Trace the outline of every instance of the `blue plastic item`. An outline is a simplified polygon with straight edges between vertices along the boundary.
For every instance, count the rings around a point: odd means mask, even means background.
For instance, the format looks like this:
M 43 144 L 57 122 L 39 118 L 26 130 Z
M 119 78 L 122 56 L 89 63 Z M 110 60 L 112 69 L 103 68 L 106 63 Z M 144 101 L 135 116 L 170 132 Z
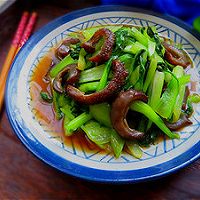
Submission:
M 162 13 L 171 15 L 181 19 L 190 24 L 192 24 L 195 18 L 198 18 L 196 17 L 200 16 L 200 0 L 102 0 L 102 4 L 115 4 L 113 5 L 119 4 L 132 6 L 136 7 L 143 8 L 155 11 Z

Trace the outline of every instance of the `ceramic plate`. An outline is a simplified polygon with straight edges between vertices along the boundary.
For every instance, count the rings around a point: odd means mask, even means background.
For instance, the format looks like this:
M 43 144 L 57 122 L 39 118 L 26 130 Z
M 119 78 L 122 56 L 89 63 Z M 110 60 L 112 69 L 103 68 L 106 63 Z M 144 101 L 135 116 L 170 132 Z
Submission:
M 118 6 L 100 6 L 70 13 L 59 18 L 50 23 L 33 35 L 27 43 L 21 50 L 14 62 L 7 81 L 6 102 L 7 113 L 11 124 L 16 134 L 28 149 L 39 158 L 50 165 L 68 174 L 78 177 L 93 181 L 114 183 L 137 182 L 162 176 L 173 172 L 189 164 L 200 156 L 200 106 L 195 106 L 195 112 L 191 119 L 193 123 L 193 125 L 184 129 L 180 132 L 180 140 L 164 140 L 160 143 L 143 150 L 143 158 L 137 159 L 125 153 L 117 160 L 111 153 L 106 154 L 96 150 L 86 151 L 84 147 L 78 148 L 72 143 L 65 145 L 62 137 L 54 137 L 50 134 L 50 130 L 46 129 L 40 121 L 36 119 L 31 104 L 30 91 L 29 93 L 30 86 L 29 82 L 34 70 L 43 57 L 51 48 L 57 44 L 70 33 L 82 29 L 94 26 L 109 24 L 124 24 L 144 26 L 156 26 L 158 32 L 163 35 L 169 37 L 176 42 L 181 43 L 194 62 L 196 68 L 189 71 L 192 75 L 192 81 L 197 83 L 195 90 L 200 93 L 199 79 L 200 71 L 200 45 L 199 36 L 183 23 L 174 18 L 163 16 L 153 13 L 128 7 Z

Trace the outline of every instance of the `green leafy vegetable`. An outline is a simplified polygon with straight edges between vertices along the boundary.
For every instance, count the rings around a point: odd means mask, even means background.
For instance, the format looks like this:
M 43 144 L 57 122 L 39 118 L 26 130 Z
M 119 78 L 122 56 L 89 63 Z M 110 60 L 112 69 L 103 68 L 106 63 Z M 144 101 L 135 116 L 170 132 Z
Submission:
M 135 55 L 133 65 L 133 69 L 132 67 L 133 72 L 131 73 L 129 83 L 127 84 L 130 88 L 130 86 L 135 86 L 137 82 L 138 85 L 136 86 L 139 91 L 140 87 L 141 89 L 143 85 L 143 83 L 145 72 L 145 66 L 147 59 L 146 61 L 147 55 L 147 54 L 145 50 L 142 50 L 140 51 Z
M 148 53 L 150 57 L 155 53 L 156 43 L 151 41 L 152 40 L 148 40 Z
M 139 159 L 142 157 L 143 153 L 139 145 L 136 143 L 132 141 L 127 141 L 126 144 L 128 149 L 130 153 L 130 154 Z
M 150 64 L 149 69 L 147 73 L 146 80 L 145 80 L 143 88 L 143 92 L 146 92 L 151 81 L 154 76 L 157 66 L 157 60 L 154 58 L 152 58 Z
M 157 139 L 159 135 L 159 132 L 162 132 L 156 127 L 151 128 L 150 130 L 146 132 L 144 139 L 139 141 L 139 145 L 141 146 L 148 147 L 152 144 L 155 144 L 155 142 Z
M 182 108 L 183 101 L 185 93 L 185 84 L 181 84 L 179 80 L 179 90 L 175 105 L 174 104 L 173 117 L 173 122 L 179 121 L 178 120 L 180 117 L 181 112 Z M 174 75 L 179 79 L 179 78 L 184 77 L 184 71 L 183 67 L 179 66 L 176 66 L 173 70 Z
M 51 78 L 55 78 L 59 72 L 67 66 L 67 65 L 75 63 L 75 60 L 69 55 L 67 56 L 56 65 L 50 70 L 50 74 Z
M 148 35 L 153 39 L 156 45 L 155 49 L 157 53 L 160 57 L 163 57 L 165 52 L 165 50 L 162 44 L 161 45 L 161 41 L 158 35 L 155 31 L 153 31 L 152 27 L 148 27 L 147 30 Z
M 62 110 L 61 112 L 60 107 L 61 107 L 59 103 L 60 94 L 53 90 L 53 103 L 55 114 L 56 119 L 58 120 L 62 119 L 63 115 Z
M 105 66 L 106 65 L 102 65 L 89 69 L 82 71 L 80 75 L 79 83 L 84 83 L 94 81 L 100 80 L 102 76 Z
M 84 70 L 86 67 L 86 62 L 84 57 L 86 54 L 86 52 L 82 47 L 79 53 L 78 64 L 78 65 L 77 69 L 82 70 Z
M 117 131 L 113 130 L 111 132 L 111 146 L 113 150 L 116 157 L 118 158 L 120 156 L 124 146 L 125 142 L 116 132 Z
M 189 117 L 194 111 L 192 104 L 193 103 L 200 103 L 200 95 L 198 94 L 191 94 L 193 95 L 189 95 L 187 101 L 187 108 L 185 112 Z
M 162 91 L 162 90 L 164 83 L 164 73 L 162 72 L 160 72 L 156 70 L 153 80 L 151 84 L 148 92 L 149 96 L 148 103 L 154 111 L 158 104 L 159 104 Z M 147 126 L 147 130 L 151 127 L 152 123 L 153 122 L 149 121 Z
M 141 101 L 137 101 L 133 103 L 130 108 L 133 110 L 143 114 L 153 122 L 169 137 L 173 139 L 174 138 L 178 139 L 179 138 L 181 137 L 178 134 L 174 133 L 171 132 L 167 127 L 162 120 L 153 110 L 149 105 Z
M 138 90 L 142 90 L 144 82 L 145 75 L 146 71 L 147 55 L 147 54 L 146 50 L 140 57 L 139 72 L 139 78 L 135 85 L 134 84 L 134 89 Z
M 99 91 L 105 88 L 107 84 L 108 78 L 110 71 L 112 63 L 113 58 L 111 57 L 107 63 L 105 67 L 101 78 L 99 84 L 97 88 L 97 91 Z
M 147 50 L 147 48 L 142 44 L 136 41 L 135 43 L 129 45 L 124 48 L 124 52 L 135 54 L 142 50 Z
M 43 100 L 48 103 L 52 103 L 53 102 L 53 98 L 46 92 L 40 92 L 40 95 Z
M 97 104 L 89 106 L 90 110 L 90 112 L 94 118 L 95 119 L 101 124 L 106 126 L 112 128 L 110 116 L 110 105 L 107 103 L 103 103 L 101 104 Z
M 96 91 L 99 84 L 99 82 L 95 81 L 97 82 L 92 82 L 81 84 L 79 88 L 82 92 L 87 92 L 85 93 L 90 92 Z
M 66 126 L 67 133 L 68 132 L 70 133 L 75 131 L 87 122 L 92 119 L 92 118 L 91 114 L 85 113 L 80 114 L 78 117 L 77 117 L 71 120 Z
M 71 120 L 75 118 L 74 114 L 72 112 L 72 106 L 68 104 L 67 103 L 64 107 L 60 108 L 60 109 L 65 116 Z
M 138 30 L 134 27 L 132 27 L 131 30 L 133 33 L 133 35 L 135 39 L 146 47 L 148 47 L 148 38 L 147 38 Z
M 200 95 L 195 93 L 193 94 L 188 96 L 188 101 L 190 101 L 192 103 L 200 103 Z
M 75 48 L 74 47 L 74 51 L 73 49 L 70 53 L 71 58 L 75 60 L 78 60 L 80 51 L 81 49 L 80 44 L 77 44 Z
M 155 110 L 160 116 L 166 119 L 170 119 L 171 118 L 178 94 L 179 90 L 179 83 L 177 79 L 178 78 L 172 77 L 171 81 L 168 83 L 167 88 L 164 93 L 163 93 L 159 103 L 158 104 Z
M 85 125 L 81 127 L 84 132 L 85 132 L 89 139 L 98 145 L 101 145 L 109 143 L 111 139 L 111 135 L 112 129 L 110 129 L 105 127 L 101 127 L 99 123 L 92 120 L 91 120 L 85 124 Z

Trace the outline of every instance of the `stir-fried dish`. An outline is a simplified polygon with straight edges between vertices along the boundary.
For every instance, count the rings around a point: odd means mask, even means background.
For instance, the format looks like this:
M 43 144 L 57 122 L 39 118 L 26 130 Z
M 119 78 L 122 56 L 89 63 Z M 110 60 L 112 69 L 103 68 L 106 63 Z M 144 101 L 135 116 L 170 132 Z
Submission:
M 189 119 L 193 112 L 193 108 L 192 104 L 200 102 L 200 96 L 190 92 L 188 85 L 190 81 L 190 75 L 185 73 L 185 69 L 194 66 L 186 51 L 182 49 L 181 44 L 176 44 L 169 39 L 158 35 L 155 27 L 106 26 L 92 28 L 69 34 L 67 38 L 63 40 L 61 44 L 53 50 L 53 61 L 46 75 L 42 77 L 44 82 L 48 84 L 48 90 L 41 90 L 39 98 L 45 103 L 53 105 L 53 111 L 58 122 L 62 120 L 63 133 L 67 138 L 77 134 L 77 131 L 82 131 L 90 142 L 96 144 L 99 148 L 108 150 L 113 152 L 116 157 L 120 156 L 123 150 L 137 158 L 141 158 L 142 154 L 142 148 L 154 144 L 159 137 L 164 135 L 170 139 L 179 139 L 178 130 L 192 124 L 191 120 Z

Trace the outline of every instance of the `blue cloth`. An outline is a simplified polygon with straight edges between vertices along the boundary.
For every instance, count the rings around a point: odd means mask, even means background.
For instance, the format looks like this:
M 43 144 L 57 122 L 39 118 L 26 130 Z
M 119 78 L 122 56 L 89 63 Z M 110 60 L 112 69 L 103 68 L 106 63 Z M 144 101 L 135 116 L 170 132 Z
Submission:
M 102 0 L 102 4 L 106 5 L 107 4 L 119 4 L 133 6 L 147 9 L 162 13 L 171 15 L 181 19 L 190 24 L 192 24 L 193 21 L 196 17 L 200 16 L 200 0 Z

